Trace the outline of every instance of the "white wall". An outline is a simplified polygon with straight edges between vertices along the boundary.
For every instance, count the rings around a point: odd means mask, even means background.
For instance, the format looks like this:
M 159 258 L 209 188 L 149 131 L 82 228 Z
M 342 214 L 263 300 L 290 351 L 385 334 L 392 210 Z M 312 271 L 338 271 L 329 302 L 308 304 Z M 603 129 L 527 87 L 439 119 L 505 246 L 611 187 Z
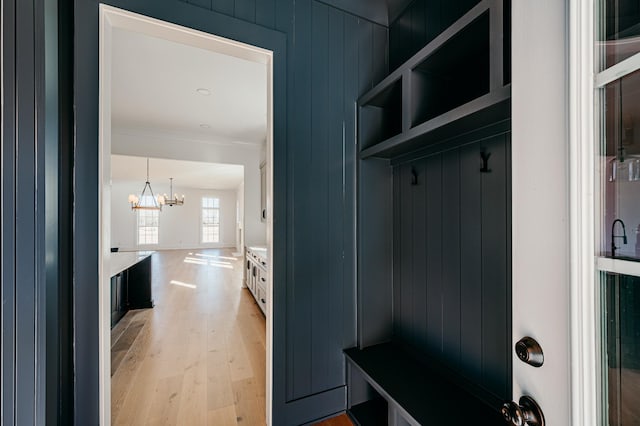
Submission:
M 185 195 L 185 202 L 183 206 L 163 207 L 159 220 L 159 245 L 152 245 L 153 249 L 198 248 L 207 247 L 236 247 L 236 190 L 208 190 L 174 187 L 174 192 Z M 132 211 L 127 200 L 128 194 L 133 193 L 138 195 L 142 188 L 143 183 L 137 182 L 114 182 L 111 187 L 111 247 L 118 247 L 122 250 L 130 250 L 139 248 L 136 243 L 136 212 Z M 205 196 L 216 197 L 220 198 L 220 243 L 200 244 L 200 232 L 201 198 Z M 152 182 L 154 192 L 163 193 L 169 189 L 160 186 L 156 188 Z
M 229 164 L 244 165 L 244 241 L 246 245 L 264 245 L 266 241 L 266 222 L 261 222 L 260 201 L 260 165 L 263 154 L 261 145 L 241 143 L 216 143 L 207 141 L 178 139 L 162 133 L 153 134 L 136 130 L 114 129 L 112 135 L 112 154 L 129 155 L 147 157 Z

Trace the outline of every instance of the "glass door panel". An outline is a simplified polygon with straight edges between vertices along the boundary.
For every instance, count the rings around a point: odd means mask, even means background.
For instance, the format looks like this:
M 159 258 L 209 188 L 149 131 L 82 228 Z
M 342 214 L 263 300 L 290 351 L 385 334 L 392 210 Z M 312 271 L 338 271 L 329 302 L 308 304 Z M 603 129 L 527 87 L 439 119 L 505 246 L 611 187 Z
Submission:
M 604 86 L 603 93 L 604 135 L 602 160 L 604 173 L 602 186 L 604 190 L 600 255 L 633 260 L 640 260 L 640 101 L 640 71 L 636 71 Z
M 599 44 L 604 57 L 601 64 L 600 70 L 608 68 L 632 56 L 640 51 L 640 2 L 633 0 L 604 0 L 600 2 L 601 4 L 601 15 Z
M 597 191 L 599 195 L 599 219 L 596 245 L 598 258 L 602 341 L 602 422 L 614 426 L 640 424 L 640 53 L 640 3 L 636 0 L 596 0 L 599 13 L 596 18 L 598 57 L 596 83 L 599 105 L 596 126 L 600 131 L 598 154 L 599 181 Z
M 640 424 L 640 309 L 640 277 L 609 273 L 602 273 L 602 283 L 604 310 L 604 319 L 606 339 L 605 376 L 608 382 L 607 391 L 607 397 L 609 425 L 635 425 Z

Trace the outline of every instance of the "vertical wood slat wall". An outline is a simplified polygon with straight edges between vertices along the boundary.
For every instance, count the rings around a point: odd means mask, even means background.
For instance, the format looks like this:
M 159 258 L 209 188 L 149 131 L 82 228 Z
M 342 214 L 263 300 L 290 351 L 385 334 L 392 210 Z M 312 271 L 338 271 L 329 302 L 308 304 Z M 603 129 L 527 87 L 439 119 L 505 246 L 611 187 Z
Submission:
M 510 353 L 510 298 L 509 243 L 510 235 L 508 177 L 510 172 L 509 135 L 500 135 L 484 141 L 395 166 L 393 170 L 394 190 L 394 229 L 398 230 L 394 248 L 394 270 L 398 270 L 394 280 L 393 340 L 434 358 L 499 398 L 508 398 L 511 388 Z M 484 150 L 491 153 L 489 173 L 480 173 L 480 153 Z M 417 175 L 417 184 L 412 184 L 413 172 Z
M 44 262 L 44 136 L 44 92 L 44 44 L 43 22 L 44 6 L 42 2 L 5 0 L 2 4 L 2 106 L 2 134 L 1 159 L 2 178 L 1 193 L 1 301 L 2 346 L 1 357 L 1 425 L 45 424 L 45 373 Z

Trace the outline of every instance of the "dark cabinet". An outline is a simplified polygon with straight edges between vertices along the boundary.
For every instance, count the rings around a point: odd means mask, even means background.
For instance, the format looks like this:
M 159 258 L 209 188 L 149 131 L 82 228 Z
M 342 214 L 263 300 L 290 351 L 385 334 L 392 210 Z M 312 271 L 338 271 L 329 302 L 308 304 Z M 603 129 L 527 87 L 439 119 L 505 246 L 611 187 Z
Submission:
M 153 308 L 152 290 L 152 281 L 151 266 L 152 256 L 149 256 L 130 267 L 127 271 L 128 291 L 128 303 L 129 309 Z
M 151 277 L 151 262 L 152 256 L 148 256 L 125 270 L 111 277 L 111 328 L 125 315 L 128 310 L 133 309 L 153 308 Z
M 123 271 L 111 278 L 111 326 L 113 327 L 124 315 L 128 311 L 127 271 Z

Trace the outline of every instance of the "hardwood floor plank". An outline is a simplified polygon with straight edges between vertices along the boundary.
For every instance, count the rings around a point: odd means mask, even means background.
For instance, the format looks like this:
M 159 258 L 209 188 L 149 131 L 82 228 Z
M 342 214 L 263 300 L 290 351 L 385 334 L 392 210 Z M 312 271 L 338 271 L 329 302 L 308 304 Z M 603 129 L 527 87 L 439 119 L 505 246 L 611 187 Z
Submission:
M 177 424 L 179 406 L 181 402 L 183 389 L 182 390 L 183 379 L 182 375 L 158 379 L 153 401 L 146 424 L 151 425 L 165 426 Z
M 318 423 L 317 422 L 316 426 L 353 426 L 353 424 L 349 418 L 347 414 L 342 414 L 340 415 Z
M 129 312 L 112 330 L 112 424 L 117 425 L 265 425 L 265 370 L 266 320 L 246 288 L 242 289 L 243 262 L 241 258 L 233 258 L 230 250 L 175 250 L 156 253 L 152 262 L 155 308 Z
M 213 410 L 208 412 L 208 420 L 207 424 L 210 426 L 237 426 L 237 420 L 235 408 L 235 405 L 230 405 L 219 409 Z

